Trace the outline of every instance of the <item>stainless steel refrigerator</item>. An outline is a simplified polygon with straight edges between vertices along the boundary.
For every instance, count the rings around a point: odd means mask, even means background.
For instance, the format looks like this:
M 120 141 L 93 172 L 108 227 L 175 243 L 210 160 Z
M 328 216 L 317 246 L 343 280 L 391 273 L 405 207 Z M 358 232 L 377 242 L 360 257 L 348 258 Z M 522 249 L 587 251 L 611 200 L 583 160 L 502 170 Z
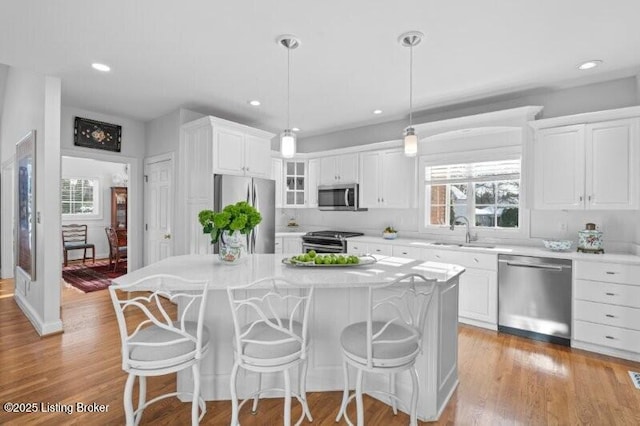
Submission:
M 214 211 L 221 211 L 227 204 L 232 204 L 242 201 L 246 201 L 257 209 L 262 216 L 262 220 L 247 237 L 247 253 L 275 253 L 275 180 L 237 176 L 214 174 Z M 214 252 L 218 253 L 219 248 L 217 243 L 214 247 Z

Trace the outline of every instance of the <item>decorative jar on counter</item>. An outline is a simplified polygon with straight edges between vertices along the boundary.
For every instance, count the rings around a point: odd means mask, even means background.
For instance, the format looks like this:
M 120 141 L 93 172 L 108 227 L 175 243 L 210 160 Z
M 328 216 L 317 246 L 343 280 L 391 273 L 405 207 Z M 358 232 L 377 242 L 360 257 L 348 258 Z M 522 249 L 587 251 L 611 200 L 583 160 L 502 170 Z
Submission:
M 602 232 L 597 230 L 596 229 L 596 225 L 592 223 L 587 223 L 585 230 L 578 231 L 578 245 L 577 252 L 594 253 L 604 253 L 603 245 Z

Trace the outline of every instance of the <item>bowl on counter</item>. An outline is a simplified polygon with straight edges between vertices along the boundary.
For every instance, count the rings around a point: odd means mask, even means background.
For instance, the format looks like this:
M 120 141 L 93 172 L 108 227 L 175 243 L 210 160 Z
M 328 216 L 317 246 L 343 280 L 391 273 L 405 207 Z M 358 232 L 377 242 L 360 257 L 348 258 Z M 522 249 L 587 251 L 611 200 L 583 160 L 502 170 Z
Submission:
M 397 238 L 397 232 L 383 232 L 382 235 L 384 239 L 392 240 Z
M 574 241 L 568 240 L 543 240 L 543 243 L 546 249 L 553 251 L 569 251 Z

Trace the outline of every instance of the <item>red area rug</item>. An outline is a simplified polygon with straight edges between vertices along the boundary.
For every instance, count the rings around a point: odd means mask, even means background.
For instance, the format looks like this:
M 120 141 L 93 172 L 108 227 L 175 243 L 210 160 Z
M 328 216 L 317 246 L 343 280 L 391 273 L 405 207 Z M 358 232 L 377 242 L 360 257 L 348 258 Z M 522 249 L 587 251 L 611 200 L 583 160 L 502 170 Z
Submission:
M 114 272 L 112 266 L 110 269 L 108 260 L 101 260 L 94 263 L 87 260 L 85 264 L 79 263 L 63 267 L 62 276 L 64 282 L 86 293 L 105 289 L 111 284 L 111 280 L 127 273 L 127 266 L 126 262 L 120 262 L 116 271 Z

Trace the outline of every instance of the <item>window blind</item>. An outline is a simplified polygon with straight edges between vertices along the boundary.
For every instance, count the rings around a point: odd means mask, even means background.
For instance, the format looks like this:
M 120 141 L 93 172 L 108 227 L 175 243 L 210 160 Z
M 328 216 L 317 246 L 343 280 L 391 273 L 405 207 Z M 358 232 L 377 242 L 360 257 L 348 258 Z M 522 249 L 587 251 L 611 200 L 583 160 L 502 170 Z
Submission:
M 472 181 L 478 182 L 520 179 L 521 159 L 514 159 L 473 163 L 458 164 L 431 166 L 425 168 L 425 183 L 431 185 L 464 183 Z

